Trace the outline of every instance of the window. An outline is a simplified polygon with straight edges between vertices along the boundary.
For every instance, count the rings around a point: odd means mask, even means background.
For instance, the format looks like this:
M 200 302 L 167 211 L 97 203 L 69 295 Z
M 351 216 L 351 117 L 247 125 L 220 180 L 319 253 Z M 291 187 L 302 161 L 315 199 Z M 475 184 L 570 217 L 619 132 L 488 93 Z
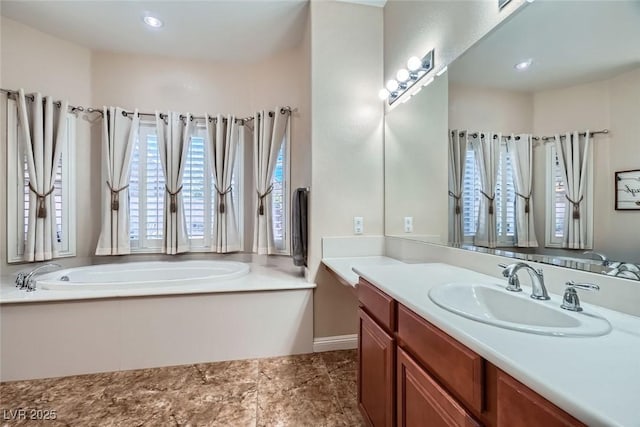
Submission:
M 496 221 L 497 241 L 497 246 L 513 246 L 515 242 L 515 190 L 511 157 L 504 142 L 500 147 L 500 153 L 494 203 Z M 462 202 L 463 216 L 463 230 L 465 238 L 465 242 L 472 243 L 477 229 L 481 197 L 481 183 L 479 170 L 474 150 L 470 145 L 466 152 L 465 169 L 462 186 L 463 192 Z
M 158 252 L 162 246 L 164 227 L 164 210 L 165 182 L 157 140 L 155 122 L 141 123 L 138 137 L 133 150 L 129 191 L 130 195 L 130 234 L 132 250 L 139 252 Z M 206 129 L 202 124 L 194 128 L 187 154 L 181 192 L 188 238 L 192 252 L 208 251 L 211 245 L 212 230 L 216 225 L 216 213 L 214 207 L 214 201 L 216 196 L 215 181 L 210 168 L 210 159 L 206 141 Z M 242 147 L 238 148 L 232 181 L 234 204 L 236 208 L 237 222 L 240 226 L 240 234 L 242 237 L 242 208 L 241 204 L 242 182 L 239 170 L 242 160 Z
M 271 194 L 272 202 L 273 233 L 276 252 L 282 254 L 289 255 L 289 244 L 288 225 L 289 217 L 288 213 L 289 177 L 289 133 L 288 130 L 285 134 L 277 159 L 272 180 L 273 188 Z
M 19 135 L 17 105 L 17 101 L 9 99 L 7 103 L 7 141 L 8 145 L 7 158 L 7 213 L 8 263 L 23 261 L 24 251 L 29 218 L 29 180 L 27 168 L 27 156 L 23 149 Z M 75 256 L 75 173 L 73 161 L 74 157 L 76 117 L 72 114 L 67 114 L 66 121 L 66 138 L 62 143 L 61 156 L 57 164 L 53 195 L 55 207 L 55 219 L 56 243 L 59 257 Z

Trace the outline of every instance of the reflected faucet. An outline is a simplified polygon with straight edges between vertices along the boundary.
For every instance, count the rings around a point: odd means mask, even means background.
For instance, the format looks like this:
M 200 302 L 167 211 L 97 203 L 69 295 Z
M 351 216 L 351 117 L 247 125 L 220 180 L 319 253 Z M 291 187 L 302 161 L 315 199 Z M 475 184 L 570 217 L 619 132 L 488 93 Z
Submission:
M 16 280 L 17 285 L 18 287 L 18 281 L 21 280 L 20 289 L 26 288 L 27 292 L 36 291 L 36 283 L 33 277 L 42 270 L 46 268 L 62 268 L 62 265 L 55 263 L 47 263 L 36 268 L 29 273 L 25 276 L 20 274 Z
M 521 291 L 517 274 L 518 271 L 525 268 L 531 277 L 532 291 L 531 298 L 541 300 L 549 300 L 550 298 L 545 287 L 542 268 L 537 270 L 525 263 L 521 262 L 506 266 L 503 264 L 498 265 L 504 268 L 502 273 L 504 277 L 508 278 L 509 285 L 506 290 L 515 291 Z
M 588 250 L 583 252 L 583 254 L 588 255 L 594 255 L 601 259 L 603 267 L 604 266 L 608 266 L 612 263 L 611 262 L 605 254 L 591 250 Z

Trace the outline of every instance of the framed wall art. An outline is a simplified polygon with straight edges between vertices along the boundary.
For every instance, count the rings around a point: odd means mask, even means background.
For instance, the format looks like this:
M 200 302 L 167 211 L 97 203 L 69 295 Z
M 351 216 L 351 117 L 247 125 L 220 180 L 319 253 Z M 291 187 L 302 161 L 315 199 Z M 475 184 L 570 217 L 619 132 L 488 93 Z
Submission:
M 636 210 L 640 211 L 640 169 L 636 170 L 631 170 L 615 172 L 615 189 L 616 193 L 615 202 L 615 210 Z

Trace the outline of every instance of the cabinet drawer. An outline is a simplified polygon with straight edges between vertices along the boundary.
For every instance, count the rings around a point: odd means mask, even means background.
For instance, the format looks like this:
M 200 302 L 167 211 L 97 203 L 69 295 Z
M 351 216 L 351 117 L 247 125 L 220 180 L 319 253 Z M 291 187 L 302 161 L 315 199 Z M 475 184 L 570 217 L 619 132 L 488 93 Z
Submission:
M 446 385 L 448 389 L 472 410 L 476 411 L 476 414 L 481 414 L 483 409 L 483 359 L 472 351 L 461 344 L 402 305 L 398 305 L 398 340 L 409 348 L 413 355 L 428 368 L 430 372 Z
M 557 427 L 586 426 L 579 421 L 502 371 L 498 371 L 497 386 L 497 427 L 523 427 L 530 426 L 533 419 L 539 425 L 547 427 Z
M 469 413 L 432 378 L 406 353 L 399 347 L 397 353 L 397 397 L 398 427 L 409 427 L 421 425 L 427 425 L 431 427 L 475 427 L 480 426 Z
M 361 278 L 357 290 L 360 303 L 370 315 L 374 318 L 389 332 L 393 332 L 395 328 L 395 300 L 365 280 Z

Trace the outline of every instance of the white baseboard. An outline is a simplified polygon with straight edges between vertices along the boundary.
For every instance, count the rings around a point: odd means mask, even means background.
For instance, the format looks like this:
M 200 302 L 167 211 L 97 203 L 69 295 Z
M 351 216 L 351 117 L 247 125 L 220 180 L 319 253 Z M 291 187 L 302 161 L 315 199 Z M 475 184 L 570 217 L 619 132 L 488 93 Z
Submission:
M 344 335 L 324 337 L 314 338 L 313 347 L 313 352 L 324 352 L 329 351 L 353 349 L 357 348 L 358 342 L 358 334 L 352 334 L 350 335 Z

